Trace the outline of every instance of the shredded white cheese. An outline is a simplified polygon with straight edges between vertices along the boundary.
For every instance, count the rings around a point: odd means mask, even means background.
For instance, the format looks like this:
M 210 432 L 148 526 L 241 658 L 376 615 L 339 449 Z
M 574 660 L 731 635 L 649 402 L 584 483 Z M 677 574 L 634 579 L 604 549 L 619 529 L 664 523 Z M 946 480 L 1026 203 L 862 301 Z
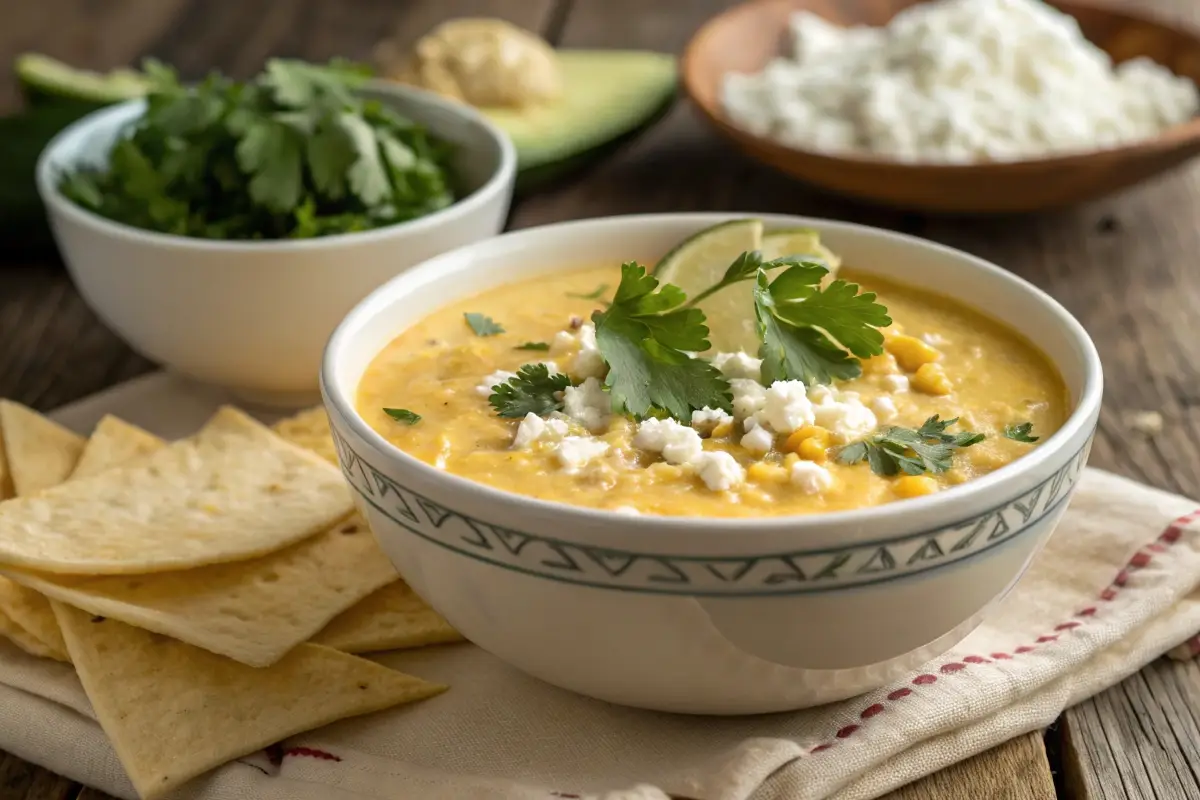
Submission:
M 791 17 L 792 54 L 771 61 L 760 74 L 727 74 L 722 87 L 722 102 L 729 119 L 744 129 L 794 147 L 831 152 L 865 153 L 910 162 L 960 163 L 1013 160 L 1109 147 L 1150 138 L 1200 112 L 1200 95 L 1194 82 L 1142 57 L 1115 66 L 1108 55 L 1085 39 L 1075 19 L 1038 0 L 940 0 L 914 6 L 896 15 L 886 28 L 839 28 L 804 10 Z

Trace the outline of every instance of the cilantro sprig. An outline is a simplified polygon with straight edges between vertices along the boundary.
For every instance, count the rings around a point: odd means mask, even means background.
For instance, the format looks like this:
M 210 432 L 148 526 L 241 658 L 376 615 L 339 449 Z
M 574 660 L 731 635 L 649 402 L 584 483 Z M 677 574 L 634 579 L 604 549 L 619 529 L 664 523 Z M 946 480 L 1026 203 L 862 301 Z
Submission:
M 686 293 L 672 284 L 662 284 L 635 261 L 621 266 L 621 280 L 611 304 L 606 310 L 592 312 L 598 348 L 609 368 L 605 384 L 612 397 L 614 409 L 639 419 L 661 411 L 678 420 L 690 419 L 691 412 L 706 407 L 730 410 L 732 399 L 729 383 L 718 370 L 706 361 L 691 356 L 688 351 L 703 351 L 710 348 L 704 314 L 697 309 L 685 307 Z
M 407 409 L 395 408 L 384 408 L 383 411 L 392 419 L 398 422 L 410 425 L 414 425 L 422 419 L 421 415 Z
M 903 472 L 910 475 L 945 472 L 951 468 L 956 450 L 975 445 L 986 438 L 984 434 L 969 432 L 948 433 L 946 429 L 958 422 L 958 418 L 941 421 L 938 414 L 927 419 L 917 430 L 894 426 L 887 427 L 866 438 L 842 447 L 836 458 L 842 464 L 853 465 L 866 460 L 874 474 L 887 477 Z
M 464 317 L 467 324 L 477 336 L 486 337 L 500 334 L 505 332 L 505 328 L 490 317 L 484 314 L 476 312 L 465 312 Z
M 571 384 L 568 376 L 558 373 L 552 375 L 544 362 L 521 366 L 515 377 L 493 387 L 488 400 L 499 416 L 505 418 L 522 418 L 531 412 L 539 416 L 546 416 L 552 412 L 562 410 L 563 404 L 560 394 Z
M 1003 436 L 1008 439 L 1024 443 L 1033 443 L 1038 441 L 1040 437 L 1032 435 L 1032 422 L 1025 422 L 1014 425 L 1006 425 L 1003 431 Z
M 214 73 L 195 86 L 183 86 L 172 69 L 150 61 L 144 68 L 150 83 L 146 111 L 112 147 L 105 166 L 87 167 L 63 175 L 59 189 L 72 201 L 100 215 L 139 228 L 183 236 L 229 240 L 306 238 L 371 229 L 427 215 L 455 201 L 450 165 L 451 146 L 376 101 L 364 100 L 356 91 L 365 74 L 339 61 L 325 66 L 274 58 L 255 79 L 242 83 Z

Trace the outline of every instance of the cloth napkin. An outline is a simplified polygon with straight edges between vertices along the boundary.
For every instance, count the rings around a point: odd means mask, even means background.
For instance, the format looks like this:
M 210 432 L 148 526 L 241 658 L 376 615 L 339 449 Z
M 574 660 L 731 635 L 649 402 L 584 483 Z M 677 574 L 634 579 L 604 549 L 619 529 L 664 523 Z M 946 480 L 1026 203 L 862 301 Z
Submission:
M 583 797 L 715 800 L 866 800 L 1052 722 L 1063 709 L 1116 683 L 1166 652 L 1188 659 L 1200 653 L 1200 517 L 1194 502 L 1096 470 L 1087 470 L 1063 522 L 1021 581 L 984 624 L 953 651 L 869 695 L 824 707 L 788 714 L 730 719 L 677 716 L 621 708 L 570 694 L 525 677 L 468 643 L 386 655 L 379 659 L 397 669 L 452 685 L 449 693 L 420 704 L 330 726 L 230 764 L 178 791 L 177 800 L 343 800 L 381 798 L 516 800 Z M 69 666 L 38 660 L 8 647 L 0 650 L 0 748 L 123 799 L 136 797 Z

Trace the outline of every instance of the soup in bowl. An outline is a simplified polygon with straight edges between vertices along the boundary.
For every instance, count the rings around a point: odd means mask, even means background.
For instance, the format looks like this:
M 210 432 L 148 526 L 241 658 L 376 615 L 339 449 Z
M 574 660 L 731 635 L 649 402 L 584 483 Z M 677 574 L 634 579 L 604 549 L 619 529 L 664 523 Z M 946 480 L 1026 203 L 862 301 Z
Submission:
M 956 645 L 1012 586 L 1058 522 L 1085 463 L 1099 408 L 1101 371 L 1094 347 L 1076 320 L 1044 293 L 987 262 L 919 239 L 849 224 L 776 216 L 745 219 L 707 213 L 591 219 L 517 232 L 437 257 L 383 286 L 345 319 L 326 349 L 322 386 L 344 472 L 383 547 L 415 589 L 473 642 L 533 676 L 600 699 L 659 710 L 726 714 L 777 711 L 828 702 L 868 690 Z

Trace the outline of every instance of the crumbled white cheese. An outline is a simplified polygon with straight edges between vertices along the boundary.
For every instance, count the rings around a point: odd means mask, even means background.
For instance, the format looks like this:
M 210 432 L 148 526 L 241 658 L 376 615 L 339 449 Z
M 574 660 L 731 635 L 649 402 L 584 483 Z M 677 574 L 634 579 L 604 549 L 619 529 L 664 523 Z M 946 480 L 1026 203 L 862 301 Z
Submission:
M 480 384 L 477 385 L 476 390 L 477 394 L 487 397 L 493 394 L 493 387 L 499 384 L 507 383 L 511 379 L 516 377 L 516 373 L 508 371 L 500 370 L 492 373 L 485 377 Z
M 910 381 L 908 376 L 897 374 L 882 375 L 881 382 L 885 390 L 892 393 L 907 393 L 910 389 Z
M 569 472 L 575 471 L 593 459 L 605 454 L 610 448 L 609 444 L 596 438 L 585 436 L 566 436 L 555 445 L 554 453 L 561 465 Z
M 614 513 L 627 516 L 638 516 L 642 513 L 637 508 L 630 506 L 619 506 L 613 509 L 612 509 Z
M 722 451 L 708 451 L 700 454 L 693 462 L 697 474 L 709 489 L 713 491 L 725 491 L 741 485 L 745 479 L 745 470 L 730 453 Z
M 568 387 L 563 392 L 564 413 L 593 432 L 598 432 L 606 427 L 611 411 L 611 401 L 608 394 L 604 391 L 601 383 L 595 377 L 589 377 L 578 386 Z
M 827 386 L 823 385 L 818 385 L 808 389 L 808 399 L 815 405 L 833 402 L 836 398 L 835 392 Z
M 513 449 L 524 449 L 539 441 L 551 441 L 563 438 L 568 432 L 568 425 L 564 420 L 555 418 L 544 419 L 530 411 L 521 421 L 516 432 L 512 446 Z
M 807 396 L 807 390 L 803 381 L 777 381 L 766 389 L 763 406 L 756 416 L 757 424 L 769 427 L 774 433 L 787 434 L 805 425 L 814 424 L 814 407 Z
M 732 405 L 735 416 L 740 419 L 751 418 L 762 409 L 766 399 L 766 389 L 755 380 L 745 379 L 730 379 L 730 384 L 733 398 Z
M 667 462 L 673 464 L 689 464 L 701 455 L 703 448 L 702 441 L 697 431 L 672 419 L 652 419 L 641 421 L 632 441 L 633 445 L 641 449 L 660 453 Z
M 875 414 L 859 400 L 857 394 L 847 392 L 837 401 L 820 404 L 812 408 L 816 424 L 829 430 L 834 439 L 840 442 L 861 438 L 874 430 L 878 424 Z
M 750 430 L 741 438 L 740 443 L 742 447 L 755 456 L 762 456 L 769 452 L 774 443 L 774 435 L 763 426 L 756 426 Z
M 1107 147 L 1150 138 L 1200 112 L 1200 93 L 1194 83 L 1143 57 L 1115 65 L 1110 57 L 1084 37 L 1076 20 L 1038 0 L 942 0 L 917 4 L 896 15 L 885 28 L 840 28 L 805 10 L 791 16 L 792 54 L 772 60 L 759 74 L 726 74 L 721 91 L 724 111 L 736 125 L 789 146 L 832 152 L 867 153 L 903 161 L 954 163 L 1012 160 Z
M 577 338 L 571 333 L 567 331 L 559 331 L 555 335 L 550 344 L 550 348 L 549 352 L 553 354 L 559 354 L 573 349 L 577 343 Z
M 703 435 L 710 435 L 717 426 L 733 422 L 733 416 L 722 410 L 707 407 L 692 412 L 691 426 Z
M 935 347 L 941 346 L 947 344 L 948 340 L 943 336 L 935 332 L 926 332 L 920 335 L 920 339 L 930 346 Z
M 792 465 L 790 476 L 791 483 L 806 494 L 817 494 L 830 488 L 833 484 L 833 477 L 825 467 L 810 461 L 801 460 Z
M 879 422 L 889 422 L 896 417 L 898 412 L 895 404 L 891 397 L 881 396 L 874 399 L 871 404 L 871 409 Z
M 739 351 L 730 353 L 720 352 L 714 355 L 711 360 L 712 365 L 718 369 L 727 379 L 749 379 L 757 382 L 761 380 L 761 360 Z
M 599 350 L 597 343 L 595 326 L 591 323 L 585 323 L 579 328 L 578 337 L 580 348 L 571 365 L 571 373 L 579 378 L 603 377 L 607 370 L 607 366 Z

